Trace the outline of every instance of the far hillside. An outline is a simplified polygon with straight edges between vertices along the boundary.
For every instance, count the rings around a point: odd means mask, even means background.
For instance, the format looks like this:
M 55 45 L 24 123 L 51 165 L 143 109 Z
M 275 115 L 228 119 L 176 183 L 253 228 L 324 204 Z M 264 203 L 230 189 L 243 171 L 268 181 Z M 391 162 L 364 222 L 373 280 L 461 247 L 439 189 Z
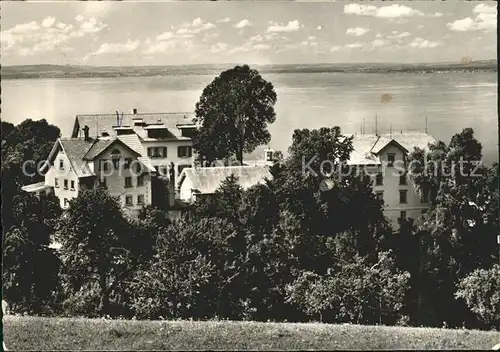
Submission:
M 217 74 L 222 70 L 229 68 L 237 64 L 194 65 L 176 66 L 94 66 L 54 65 L 45 64 L 37 65 L 25 65 L 3 66 L 1 70 L 2 79 L 56 78 L 112 77 L 158 76 L 177 75 L 192 75 Z M 252 65 L 262 73 L 308 73 L 341 72 L 348 73 L 352 72 L 373 73 L 423 73 L 488 71 L 497 72 L 497 59 L 476 61 L 466 61 L 459 63 L 425 63 L 413 64 L 391 63 L 377 63 L 355 64 L 350 63 L 340 64 L 305 64 L 269 65 Z

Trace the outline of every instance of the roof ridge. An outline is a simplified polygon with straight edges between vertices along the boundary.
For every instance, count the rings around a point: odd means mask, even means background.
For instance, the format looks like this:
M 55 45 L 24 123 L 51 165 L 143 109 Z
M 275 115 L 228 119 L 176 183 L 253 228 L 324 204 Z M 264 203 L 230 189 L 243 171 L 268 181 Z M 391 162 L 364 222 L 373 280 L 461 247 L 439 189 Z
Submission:
M 371 153 L 373 149 L 380 139 L 380 135 L 376 134 L 375 134 L 377 137 L 377 139 L 372 146 L 369 151 Z
M 205 167 L 203 167 L 189 168 L 193 170 L 197 170 L 204 169 L 202 170 L 209 169 L 219 169 L 238 168 L 260 168 L 269 167 L 266 165 L 233 165 L 229 166 L 215 166 L 209 167 L 211 166 Z
M 87 156 L 98 141 L 102 141 L 98 138 L 95 138 L 95 139 L 91 146 L 82 158 L 82 160 L 86 160 L 86 156 Z M 118 137 L 113 137 L 109 139 L 103 139 L 103 141 L 111 141 Z
M 153 113 L 155 112 L 141 113 L 135 113 L 137 114 L 129 113 L 123 113 L 123 116 L 132 116 L 143 115 L 141 116 L 148 115 L 164 115 L 185 114 L 195 114 L 195 112 L 185 112 L 179 111 L 181 112 L 161 112 Z M 108 115 L 112 116 L 116 116 L 116 113 L 98 113 L 94 114 L 78 114 L 75 116 L 80 117 L 91 117 L 108 116 Z M 121 112 L 119 115 L 122 116 Z

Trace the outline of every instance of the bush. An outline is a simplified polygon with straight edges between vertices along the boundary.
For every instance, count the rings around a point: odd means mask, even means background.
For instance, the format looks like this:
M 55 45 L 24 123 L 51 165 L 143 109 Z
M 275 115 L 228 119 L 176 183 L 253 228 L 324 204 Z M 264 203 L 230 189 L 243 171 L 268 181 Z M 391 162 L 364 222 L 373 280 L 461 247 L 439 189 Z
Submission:
M 481 269 L 476 270 L 461 280 L 458 285 L 458 290 L 455 295 L 457 299 L 463 299 L 469 308 L 483 323 L 489 327 L 500 327 L 500 265 L 496 265 L 489 270 Z
M 137 318 L 143 319 L 174 318 L 184 318 L 206 319 L 216 316 L 235 319 L 241 317 L 242 305 L 238 291 L 242 283 L 242 260 L 241 255 L 244 244 L 244 237 L 229 220 L 213 218 L 185 221 L 181 221 L 170 226 L 156 244 L 156 252 L 149 266 L 137 272 L 128 288 L 132 303 L 132 308 Z
M 299 306 L 312 318 L 317 317 L 323 322 L 334 323 L 379 324 L 394 324 L 401 318 L 400 314 L 408 287 L 409 273 L 398 271 L 388 253 L 380 253 L 378 262 L 373 264 L 358 255 L 345 262 L 338 262 L 330 273 L 323 276 L 310 272 L 303 272 L 295 282 L 288 287 L 288 301 Z

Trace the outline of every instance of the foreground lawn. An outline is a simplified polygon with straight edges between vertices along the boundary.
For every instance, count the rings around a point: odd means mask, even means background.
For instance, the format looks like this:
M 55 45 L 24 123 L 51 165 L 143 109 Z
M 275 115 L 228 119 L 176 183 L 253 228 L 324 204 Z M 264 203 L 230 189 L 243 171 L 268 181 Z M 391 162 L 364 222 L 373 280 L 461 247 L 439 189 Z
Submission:
M 500 332 L 490 332 L 470 330 L 456 330 L 421 328 L 389 327 L 344 325 L 280 323 L 234 322 L 147 321 L 137 321 L 25 317 L 8 316 L 4 318 L 4 337 L 8 350 L 182 350 L 235 350 L 250 349 L 254 350 L 345 349 L 462 349 L 470 350 L 490 349 L 500 341 Z

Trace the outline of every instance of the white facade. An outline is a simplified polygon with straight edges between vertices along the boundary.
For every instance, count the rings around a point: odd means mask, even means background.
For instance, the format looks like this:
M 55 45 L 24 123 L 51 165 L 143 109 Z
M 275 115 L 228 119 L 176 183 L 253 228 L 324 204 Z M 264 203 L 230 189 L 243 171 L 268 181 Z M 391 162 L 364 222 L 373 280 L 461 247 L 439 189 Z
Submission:
M 348 165 L 366 170 L 372 178 L 374 192 L 384 203 L 384 214 L 394 229 L 399 229 L 399 219 L 404 218 L 418 219 L 428 207 L 427 201 L 423 199 L 412 180 L 405 171 L 408 167 L 406 160 L 408 154 L 416 148 L 427 150 L 430 143 L 434 143 L 435 139 L 427 133 L 419 132 L 400 132 L 402 133 L 376 134 L 362 134 L 352 136 L 353 150 L 350 155 Z
M 169 176 L 168 171 L 172 162 L 175 168 L 175 176 L 178 177 L 184 167 L 192 167 L 194 163 L 194 156 L 192 148 L 192 143 L 191 139 L 181 139 L 177 140 L 143 140 L 143 147 L 147 150 L 148 156 L 160 175 L 165 176 Z M 181 154 L 179 152 L 179 147 L 183 147 L 184 151 L 188 151 L 187 155 Z M 159 152 L 159 154 L 155 153 Z
M 377 177 L 373 175 L 373 188 L 374 192 L 382 197 L 384 202 L 384 212 L 394 229 L 399 229 L 398 219 L 402 217 L 417 219 L 428 207 L 427 202 L 422 201 L 420 194 L 417 192 L 412 181 L 407 175 L 401 176 L 402 166 L 404 165 L 405 151 L 394 145 L 390 145 L 378 154 L 382 164 L 376 168 L 378 173 L 382 173 L 382 185 L 377 185 Z M 388 156 L 392 154 L 394 157 L 395 162 L 394 167 L 389 166 Z
M 94 160 L 94 168 L 96 176 L 96 182 L 101 182 L 105 179 L 105 184 L 108 190 L 111 195 L 119 198 L 121 205 L 125 212 L 133 216 L 138 215 L 143 207 L 151 205 L 152 201 L 151 188 L 151 175 L 147 171 L 143 165 L 139 163 L 136 155 L 122 145 L 113 145 L 113 146 L 102 153 L 98 158 Z M 110 161 L 117 157 L 115 155 L 119 155 L 119 163 L 120 167 L 116 170 L 103 170 L 99 166 L 100 161 Z M 132 159 L 131 167 L 125 169 L 123 161 L 127 158 Z M 136 166 L 141 165 L 144 172 L 137 172 Z
M 131 114 L 115 114 L 77 115 L 71 138 L 60 138 L 55 144 L 43 169 L 47 171 L 45 175 L 45 182 L 24 186 L 23 190 L 36 194 L 53 192 L 60 201 L 60 207 L 67 210 L 70 201 L 78 196 L 81 190 L 95 187 L 100 184 L 104 184 L 112 196 L 118 197 L 124 212 L 135 217 L 145 207 L 153 203 L 153 182 L 157 176 L 171 177 L 169 170 L 173 163 L 175 169 L 174 178 L 178 178 L 184 168 L 192 167 L 194 163 L 194 156 L 191 137 L 196 126 L 190 113 L 148 113 L 138 114 L 135 108 Z M 140 174 L 135 170 L 137 165 L 142 165 L 142 170 Z M 175 192 L 173 184 L 170 192 L 172 198 Z M 174 199 L 169 199 L 169 206 L 175 203 Z M 107 161 L 107 168 L 103 166 L 102 161 Z M 113 160 L 117 163 L 115 167 Z M 162 198 L 158 197 L 160 203 Z
M 121 204 L 125 212 L 133 216 L 138 215 L 141 209 L 146 206 L 151 205 L 151 176 L 144 166 L 142 166 L 142 170 L 146 171 L 140 174 L 134 170 L 137 165 L 142 165 L 138 161 L 137 155 L 132 152 L 121 144 L 116 143 L 103 152 L 94 160 L 89 164 L 91 169 L 94 171 L 94 175 L 80 178 L 75 173 L 68 158 L 63 150 L 59 151 L 45 176 L 45 186 L 53 189 L 55 195 L 60 201 L 60 205 L 63 210 L 69 208 L 69 201 L 77 197 L 80 190 L 90 187 L 95 187 L 100 183 L 104 183 L 111 195 L 119 198 Z M 124 168 L 124 159 L 131 159 L 131 168 Z M 112 165 L 112 159 L 118 159 L 118 169 L 114 169 Z M 101 165 L 104 160 L 108 163 L 106 171 Z
M 59 199 L 61 208 L 66 210 L 69 206 L 69 201 L 74 198 L 78 197 L 79 187 L 79 180 L 75 172 L 71 166 L 70 162 L 64 151 L 60 150 L 57 154 L 50 168 L 45 175 L 45 184 L 53 189 L 54 195 Z

